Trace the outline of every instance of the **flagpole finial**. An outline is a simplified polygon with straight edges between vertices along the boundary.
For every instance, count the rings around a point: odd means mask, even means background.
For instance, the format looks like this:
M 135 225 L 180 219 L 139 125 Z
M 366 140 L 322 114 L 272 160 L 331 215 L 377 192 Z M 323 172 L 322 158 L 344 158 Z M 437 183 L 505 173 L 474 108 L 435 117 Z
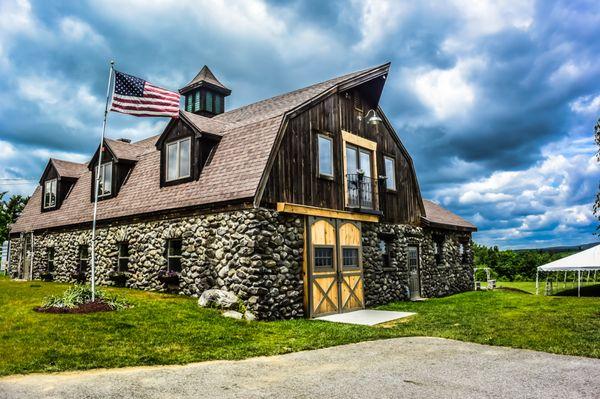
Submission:
M 114 66 L 115 62 L 116 61 L 112 60 L 110 62 L 111 66 Z

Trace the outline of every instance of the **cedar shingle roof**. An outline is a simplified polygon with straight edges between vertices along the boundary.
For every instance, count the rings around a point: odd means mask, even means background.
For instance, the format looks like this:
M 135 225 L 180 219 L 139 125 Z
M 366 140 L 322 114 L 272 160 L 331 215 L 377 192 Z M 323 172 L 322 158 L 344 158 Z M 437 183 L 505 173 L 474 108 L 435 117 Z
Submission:
M 115 140 L 107 138 L 105 140 L 106 144 L 115 156 L 120 160 L 127 160 L 134 161 L 138 159 L 138 157 L 148 149 L 146 146 L 135 143 L 127 143 L 119 140 Z
M 426 225 L 430 225 L 433 227 L 438 227 L 471 231 L 476 231 L 477 227 L 464 219 L 437 204 L 429 200 L 423 199 L 426 214 L 423 218 Z
M 59 176 L 63 177 L 76 178 L 86 171 L 87 165 L 53 158 L 52 158 L 50 160 L 57 172 Z
M 160 188 L 160 153 L 154 146 L 160 136 L 155 136 L 130 144 L 111 140 L 108 145 L 123 156 L 136 156 L 136 164 L 116 197 L 98 202 L 98 220 L 103 220 L 133 215 L 235 200 L 252 200 L 256 193 L 278 133 L 287 112 L 291 111 L 341 83 L 381 68 L 375 67 L 336 78 L 220 114 L 211 119 L 181 111 L 181 116 L 202 131 L 218 134 L 222 137 L 210 163 L 204 167 L 198 181 Z M 86 168 L 59 209 L 41 214 L 41 186 L 37 187 L 21 215 L 10 230 L 14 233 L 69 225 L 92 221 L 93 204 L 90 199 L 91 172 Z

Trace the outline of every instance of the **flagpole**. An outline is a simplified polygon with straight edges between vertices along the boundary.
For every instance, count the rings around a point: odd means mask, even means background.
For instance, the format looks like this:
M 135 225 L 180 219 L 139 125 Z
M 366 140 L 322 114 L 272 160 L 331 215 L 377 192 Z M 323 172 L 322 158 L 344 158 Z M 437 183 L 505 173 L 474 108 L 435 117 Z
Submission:
M 100 167 L 102 163 L 103 148 L 109 104 L 111 95 L 110 87 L 114 71 L 114 62 L 112 59 L 110 63 L 108 85 L 107 84 L 106 100 L 101 138 L 100 143 L 98 160 L 98 164 L 95 170 L 95 179 L 94 202 L 92 227 L 91 250 L 91 279 L 92 301 L 95 301 L 95 243 L 96 223 L 97 215 L 98 195 L 100 179 Z

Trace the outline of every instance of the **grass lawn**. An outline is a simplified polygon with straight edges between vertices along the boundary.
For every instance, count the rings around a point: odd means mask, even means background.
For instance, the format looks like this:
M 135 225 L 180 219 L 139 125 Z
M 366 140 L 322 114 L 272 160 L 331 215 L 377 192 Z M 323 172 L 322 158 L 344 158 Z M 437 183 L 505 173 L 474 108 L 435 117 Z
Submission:
M 562 281 L 558 283 L 554 282 L 554 295 L 561 296 L 577 296 L 577 284 L 571 281 L 564 284 Z M 501 288 L 510 288 L 517 289 L 534 294 L 536 293 L 535 281 L 531 282 L 496 282 L 497 286 Z M 581 296 L 600 297 L 600 283 L 589 283 L 581 282 Z M 539 294 L 543 295 L 545 291 L 545 280 L 540 282 L 539 289 Z
M 510 291 L 472 292 L 421 302 L 404 302 L 386 305 L 383 309 L 419 312 L 417 316 L 397 323 L 379 327 L 355 326 L 305 320 L 270 322 L 249 322 L 223 318 L 217 311 L 198 308 L 193 298 L 122 289 L 114 289 L 134 304 L 133 308 L 122 311 L 91 314 L 39 314 L 31 309 L 39 305 L 44 296 L 61 293 L 68 285 L 39 282 L 16 282 L 0 277 L 0 375 L 19 373 L 160 364 L 173 364 L 216 359 L 238 359 L 252 356 L 277 354 L 368 340 L 405 336 L 434 336 L 497 345 L 600 358 L 600 301 L 596 298 L 544 297 Z

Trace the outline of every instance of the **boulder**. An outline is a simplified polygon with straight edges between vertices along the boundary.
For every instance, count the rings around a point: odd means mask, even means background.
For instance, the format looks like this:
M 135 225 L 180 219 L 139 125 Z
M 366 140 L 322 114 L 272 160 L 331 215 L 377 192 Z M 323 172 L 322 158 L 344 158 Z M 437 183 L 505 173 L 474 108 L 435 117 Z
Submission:
M 210 289 L 203 292 L 200 297 L 197 304 L 201 307 L 209 307 L 223 309 L 237 309 L 239 305 L 239 300 L 237 296 L 231 292 L 223 290 L 215 289 Z
M 226 317 L 240 320 L 243 318 L 243 314 L 239 312 L 231 310 L 230 310 L 223 312 L 223 316 Z
M 251 312 L 246 310 L 243 315 L 244 319 L 249 320 L 247 321 L 252 321 L 256 320 L 256 316 Z

